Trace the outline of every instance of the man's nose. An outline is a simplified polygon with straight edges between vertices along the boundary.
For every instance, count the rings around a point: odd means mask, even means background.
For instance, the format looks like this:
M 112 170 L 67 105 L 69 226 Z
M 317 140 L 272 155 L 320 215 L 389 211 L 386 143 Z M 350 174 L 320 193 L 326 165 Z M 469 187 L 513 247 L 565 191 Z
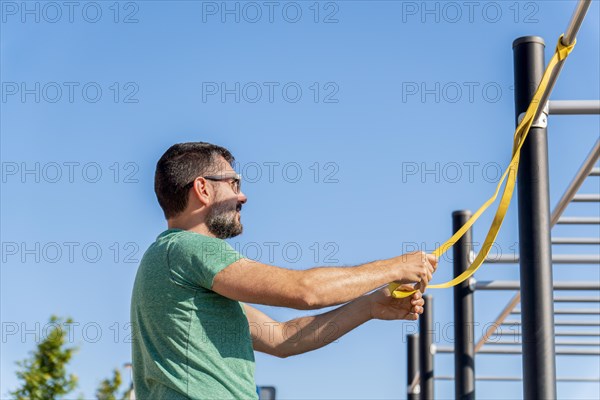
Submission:
M 240 193 L 238 195 L 238 201 L 243 204 L 245 204 L 247 201 L 247 197 L 244 193 L 240 191 Z

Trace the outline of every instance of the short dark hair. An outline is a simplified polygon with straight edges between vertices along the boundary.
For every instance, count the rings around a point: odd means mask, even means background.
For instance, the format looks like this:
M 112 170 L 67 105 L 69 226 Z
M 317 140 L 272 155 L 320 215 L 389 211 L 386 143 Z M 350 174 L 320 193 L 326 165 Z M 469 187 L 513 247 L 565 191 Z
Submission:
M 221 156 L 232 166 L 235 159 L 228 150 L 220 146 L 204 142 L 187 142 L 173 145 L 164 153 L 157 163 L 155 175 L 155 192 L 166 219 L 172 218 L 184 211 L 188 202 L 188 195 L 189 183 L 194 181 L 197 177 L 215 172 L 217 157 Z

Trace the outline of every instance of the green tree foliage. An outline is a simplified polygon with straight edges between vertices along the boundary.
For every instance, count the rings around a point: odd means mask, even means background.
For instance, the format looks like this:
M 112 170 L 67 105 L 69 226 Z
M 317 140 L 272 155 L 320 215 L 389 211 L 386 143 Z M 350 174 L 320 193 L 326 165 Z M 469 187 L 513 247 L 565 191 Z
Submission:
M 77 384 L 77 378 L 74 374 L 67 375 L 66 366 L 77 348 L 64 346 L 67 332 L 63 329 L 63 321 L 55 316 L 50 317 L 50 323 L 44 331 L 47 332 L 47 336 L 43 338 L 29 358 L 17 363 L 21 370 L 17 372 L 17 377 L 21 383 L 21 387 L 10 394 L 19 400 L 50 400 L 59 399 L 74 390 Z M 67 319 L 66 324 L 72 323 L 72 319 Z
M 106 379 L 102 381 L 99 387 L 96 392 L 96 396 L 98 400 L 117 400 L 117 393 L 120 386 L 121 386 L 122 380 L 119 370 L 115 369 L 113 372 L 113 375 L 112 379 Z
M 18 400 L 54 400 L 63 399 L 77 387 L 77 378 L 74 374 L 67 375 L 66 366 L 77 349 L 73 347 L 65 347 L 67 332 L 65 325 L 74 322 L 69 318 L 64 320 L 53 315 L 43 330 L 45 336 L 37 346 L 36 350 L 31 353 L 31 357 L 16 363 L 20 368 L 16 374 L 22 386 L 9 395 Z M 96 392 L 97 400 L 128 400 L 131 395 L 132 388 L 128 388 L 119 398 L 118 392 L 122 382 L 121 374 L 118 369 L 114 369 L 112 378 L 106 379 L 101 382 Z
M 96 398 L 99 400 L 126 400 L 130 399 L 131 395 L 132 389 L 131 387 L 124 391 L 120 398 L 118 395 L 118 391 L 122 383 L 122 378 L 119 370 L 115 369 L 113 372 L 113 377 L 110 379 L 106 379 L 101 382 L 96 392 Z

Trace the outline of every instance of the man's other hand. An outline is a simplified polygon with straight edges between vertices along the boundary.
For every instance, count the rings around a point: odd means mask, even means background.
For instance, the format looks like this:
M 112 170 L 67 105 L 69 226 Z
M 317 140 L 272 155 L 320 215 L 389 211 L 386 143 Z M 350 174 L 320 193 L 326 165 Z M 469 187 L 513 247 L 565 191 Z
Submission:
M 394 298 L 388 288 L 384 287 L 368 295 L 370 302 L 371 317 L 374 319 L 387 320 L 417 320 L 419 315 L 423 313 L 424 300 L 420 291 L 416 292 L 410 296 L 405 298 Z M 409 291 L 415 290 L 411 285 L 404 285 L 397 288 L 402 290 Z

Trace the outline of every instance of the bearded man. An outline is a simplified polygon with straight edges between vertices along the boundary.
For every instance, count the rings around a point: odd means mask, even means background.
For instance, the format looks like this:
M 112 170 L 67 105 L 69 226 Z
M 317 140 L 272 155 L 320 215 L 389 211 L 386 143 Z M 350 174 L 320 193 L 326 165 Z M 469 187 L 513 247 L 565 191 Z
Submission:
M 254 350 L 284 358 L 320 348 L 371 319 L 416 320 L 423 311 L 422 293 L 437 267 L 435 256 L 417 252 L 352 267 L 317 267 L 304 270 L 291 270 L 251 260 L 238 253 L 224 240 L 242 234 L 241 209 L 248 199 L 241 190 L 241 177 L 233 170 L 234 158 L 224 147 L 202 142 L 173 144 L 158 161 L 155 176 L 155 192 L 169 228 L 160 234 L 144 254 L 136 275 L 131 302 L 133 381 L 137 399 L 256 399 Z M 332 311 L 285 322 L 275 321 L 248 303 L 309 310 L 342 305 Z M 394 299 L 385 285 L 393 281 L 411 286 L 418 284 L 421 289 L 408 298 Z M 285 335 L 291 326 L 297 334 L 290 338 Z

